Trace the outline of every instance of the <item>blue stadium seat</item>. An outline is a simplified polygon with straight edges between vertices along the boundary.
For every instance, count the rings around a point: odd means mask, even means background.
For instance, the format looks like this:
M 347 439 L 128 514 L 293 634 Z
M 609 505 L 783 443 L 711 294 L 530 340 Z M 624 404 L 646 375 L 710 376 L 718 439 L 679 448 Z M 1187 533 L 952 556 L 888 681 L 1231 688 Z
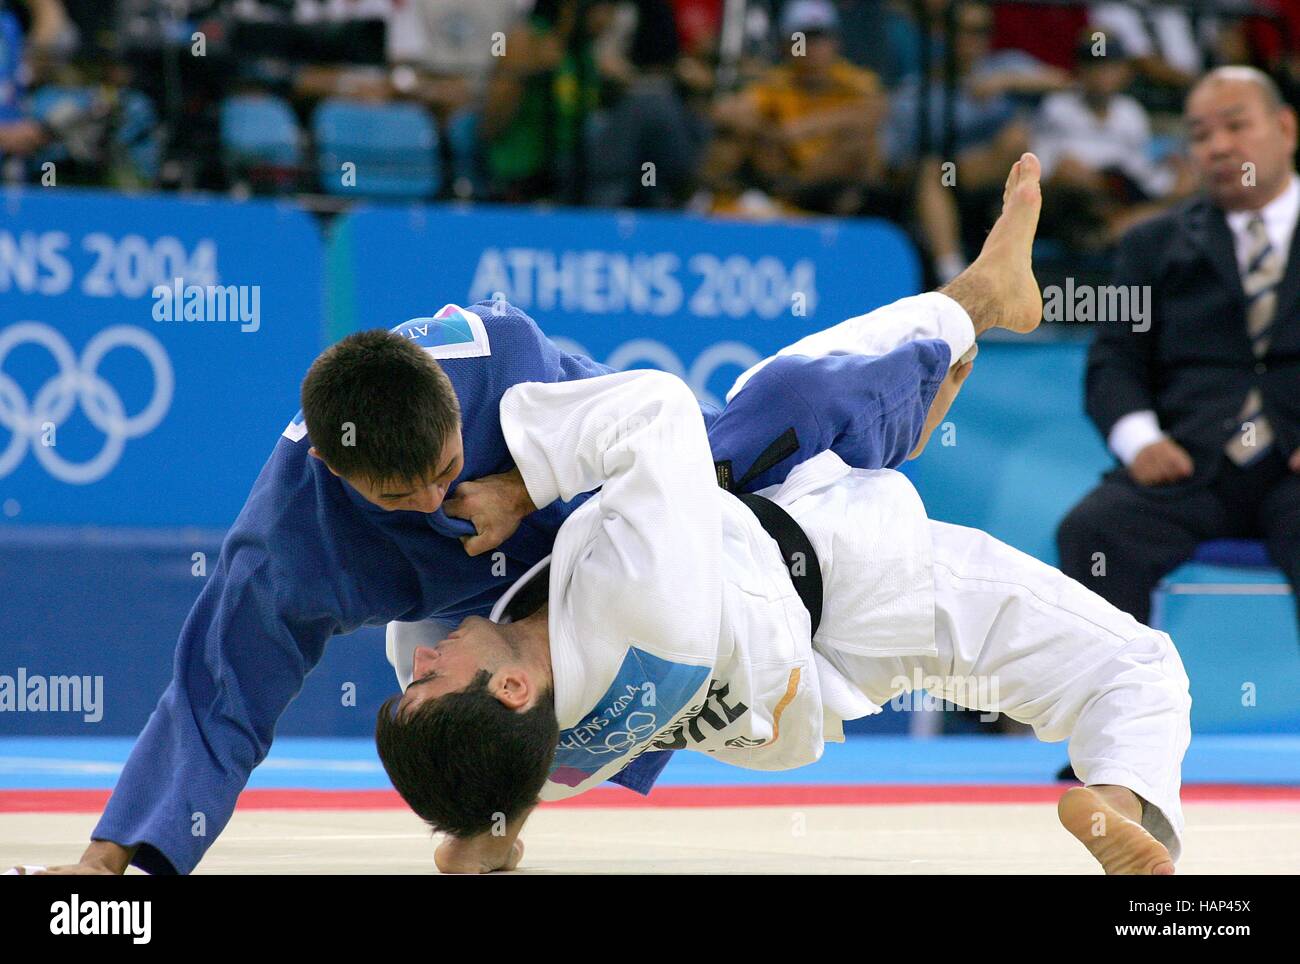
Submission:
M 223 101 L 220 110 L 220 139 L 223 161 L 231 179 L 248 182 L 255 190 L 286 191 L 295 189 L 302 166 L 301 138 L 297 121 L 288 103 L 276 96 L 257 94 L 232 96 Z
M 1152 595 L 1151 626 L 1169 632 L 1178 648 L 1192 684 L 1194 732 L 1254 732 L 1293 729 L 1300 725 L 1300 656 L 1291 588 L 1269 557 L 1264 544 L 1258 540 L 1226 539 L 1201 543 L 1191 560 L 1161 581 Z
M 415 104 L 373 104 L 331 99 L 320 103 L 313 117 L 319 184 L 329 194 L 411 198 L 435 196 L 441 186 L 442 176 L 437 130 L 428 114 Z M 345 183 L 344 164 L 354 164 L 355 183 Z
M 1219 539 L 1200 543 L 1191 561 L 1205 564 L 1254 568 L 1269 568 L 1273 566 L 1264 543 L 1258 540 L 1242 539 Z

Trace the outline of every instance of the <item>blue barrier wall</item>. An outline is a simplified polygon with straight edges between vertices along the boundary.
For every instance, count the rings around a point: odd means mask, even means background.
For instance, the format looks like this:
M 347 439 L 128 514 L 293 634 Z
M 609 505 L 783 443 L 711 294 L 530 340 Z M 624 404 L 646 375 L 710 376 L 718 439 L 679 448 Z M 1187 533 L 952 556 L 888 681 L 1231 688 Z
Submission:
M 322 345 L 322 244 L 315 220 L 292 205 L 34 190 L 5 192 L 0 207 L 0 674 L 97 675 L 104 679 L 102 720 L 88 725 L 82 713 L 0 713 L 0 733 L 137 733 L 169 678 L 176 635 L 205 578 L 200 560 L 215 560 L 221 530 L 233 520 L 280 431 L 297 409 L 298 380 Z M 285 722 L 287 732 L 356 732 L 336 719 L 341 701 L 304 699 Z M 392 677 L 373 649 L 348 674 L 387 681 Z
M 254 202 L 198 201 L 36 190 L 6 192 L 0 222 L 0 469 L 0 524 L 51 524 L 228 526 L 280 432 L 296 410 L 299 379 L 321 347 L 322 257 L 320 234 L 312 218 L 293 206 Z M 180 285 L 182 298 L 156 298 L 154 289 Z
M 152 530 L 68 527 L 0 527 L 0 673 L 16 679 L 19 671 L 47 677 L 70 675 L 101 679 L 101 695 L 92 721 L 85 712 L 0 712 L 0 735 L 136 735 L 142 728 L 171 677 L 176 637 L 204 581 L 194 573 L 193 553 L 201 552 L 214 561 L 222 539 L 221 531 L 189 529 Z M 292 735 L 365 735 L 372 732 L 375 711 L 398 687 L 384 656 L 383 628 L 366 628 L 334 640 L 277 727 L 277 733 Z
M 936 431 L 923 457 L 910 465 L 909 473 L 921 494 L 932 519 L 981 528 L 1025 552 L 1056 564 L 1055 525 L 1098 480 L 1111 461 L 1093 424 L 1083 415 L 1081 398 L 1086 345 L 1082 343 L 1046 343 L 982 342 L 972 373 L 950 415 L 951 432 Z
M 529 312 L 555 341 L 616 368 L 656 367 L 681 375 L 701 397 L 717 400 L 742 370 L 797 338 L 917 291 L 921 279 L 914 247 L 894 225 L 878 221 L 753 225 L 657 213 L 526 212 L 488 207 L 465 208 L 387 207 L 354 209 L 331 228 L 329 328 L 336 337 L 360 328 L 388 327 L 405 318 L 429 315 L 448 302 L 463 304 L 499 297 Z

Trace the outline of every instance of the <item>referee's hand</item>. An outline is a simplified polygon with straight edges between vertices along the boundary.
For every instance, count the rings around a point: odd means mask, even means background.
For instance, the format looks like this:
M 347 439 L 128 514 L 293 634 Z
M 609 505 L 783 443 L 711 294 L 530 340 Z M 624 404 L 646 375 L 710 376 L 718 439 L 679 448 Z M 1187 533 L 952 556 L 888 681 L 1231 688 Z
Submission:
M 1163 438 L 1148 445 L 1139 451 L 1129 467 L 1130 476 L 1140 484 L 1146 486 L 1161 485 L 1181 481 L 1192 476 L 1194 469 L 1193 460 L 1185 449 L 1172 439 Z
M 503 473 L 460 483 L 454 494 L 445 500 L 442 507 L 448 516 L 464 519 L 473 524 L 477 534 L 460 538 L 469 556 L 474 556 L 493 550 L 513 535 L 522 519 L 536 510 L 518 468 Z

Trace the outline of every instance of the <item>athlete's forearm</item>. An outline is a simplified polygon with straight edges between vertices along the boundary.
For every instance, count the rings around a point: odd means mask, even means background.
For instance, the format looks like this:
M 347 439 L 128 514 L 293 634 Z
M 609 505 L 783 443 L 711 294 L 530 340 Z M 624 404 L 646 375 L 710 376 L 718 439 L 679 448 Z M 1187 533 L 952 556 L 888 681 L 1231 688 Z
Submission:
M 209 702 L 192 699 L 191 694 L 206 688 L 182 669 L 182 679 L 169 686 L 131 752 L 104 811 L 92 832 L 92 840 L 137 843 L 129 859 L 151 874 L 190 873 L 231 818 L 238 798 L 260 756 L 249 733 L 222 717 L 229 710 L 218 701 Z M 190 660 L 186 640 L 182 640 L 182 668 Z
M 151 873 L 190 873 L 227 824 L 250 774 L 269 751 L 276 723 L 322 655 L 332 629 L 339 621 L 299 575 L 275 562 L 287 554 L 268 545 L 266 528 L 238 522 L 227 538 L 220 557 L 181 632 L 174 664 L 174 675 L 129 756 L 92 838 L 140 845 L 131 861 Z M 300 541 L 307 539 L 302 526 L 295 534 Z M 290 535 L 274 534 L 279 542 Z

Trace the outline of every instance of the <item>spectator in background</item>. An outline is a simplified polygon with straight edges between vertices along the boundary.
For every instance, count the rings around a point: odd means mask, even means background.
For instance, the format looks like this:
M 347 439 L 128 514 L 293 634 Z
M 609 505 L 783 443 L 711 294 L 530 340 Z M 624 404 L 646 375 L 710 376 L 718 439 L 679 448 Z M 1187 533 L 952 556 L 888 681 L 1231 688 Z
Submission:
M 985 6 L 961 2 L 956 13 L 955 56 L 958 82 L 952 107 L 952 158 L 939 156 L 945 139 L 943 56 L 935 57 L 933 76 L 924 80 L 915 74 L 893 91 L 884 141 L 886 154 L 892 169 L 917 171 L 916 204 L 923 244 L 929 249 L 939 281 L 946 282 L 965 268 L 967 262 L 961 224 L 982 225 L 992 220 L 988 211 L 1000 203 L 1004 172 L 1028 148 L 1030 128 L 1023 114 L 1039 95 L 1069 87 L 1070 75 L 1017 51 L 990 52 L 991 14 Z M 929 149 L 922 156 L 918 125 L 918 110 L 923 90 L 929 101 Z M 944 162 L 956 163 L 945 173 Z
M 919 55 L 916 49 L 919 45 L 920 31 L 915 21 L 912 0 L 835 0 L 840 23 L 841 46 L 845 58 L 855 65 L 871 70 L 887 88 L 894 88 L 904 77 L 919 70 Z M 942 5 L 930 1 L 929 5 L 941 11 Z
M 1191 91 L 1186 108 L 1191 160 L 1204 186 L 1204 194 L 1132 230 L 1120 245 L 1112 284 L 1146 301 L 1147 311 L 1100 323 L 1087 365 L 1086 410 L 1120 463 L 1063 520 L 1057 534 L 1062 570 L 1141 621 L 1149 618 L 1151 592 L 1160 578 L 1191 557 L 1200 541 L 1226 537 L 1263 538 L 1274 561 L 1300 589 L 1300 250 L 1294 241 L 1300 212 L 1300 185 L 1293 159 L 1297 144 L 1297 114 L 1282 102 L 1273 81 L 1254 68 L 1234 67 L 1214 70 Z
M 22 103 L 26 88 L 26 74 L 30 68 L 30 60 L 39 59 L 56 46 L 69 30 L 69 22 L 60 0 L 25 0 L 26 10 L 18 10 L 16 4 L 0 0 L 0 159 L 7 156 L 27 158 L 44 147 L 51 141 L 51 130 L 25 113 Z M 25 36 L 21 16 L 31 24 Z
M 473 107 L 482 101 L 489 76 L 496 62 L 493 52 L 494 36 L 504 38 L 528 4 L 528 0 L 393 0 L 393 8 L 388 20 L 386 50 L 389 64 L 397 68 L 409 68 L 409 73 L 393 71 L 396 86 L 429 105 L 443 122 L 457 111 Z
M 1222 27 L 1219 46 L 1221 63 L 1253 65 L 1265 71 L 1278 83 L 1284 97 L 1293 107 L 1300 106 L 1300 0 L 1256 0 L 1257 16 L 1227 21 Z
M 710 59 L 715 55 L 721 30 L 724 10 L 724 0 L 672 0 L 673 18 L 677 33 L 680 50 L 685 55 Z
M 875 74 L 849 64 L 840 54 L 837 12 L 829 0 L 796 0 L 785 8 L 780 19 L 780 42 L 786 51 L 784 62 L 719 107 L 717 118 L 726 138 L 742 146 L 731 162 L 745 164 L 758 184 L 784 209 L 839 214 L 877 213 L 897 196 L 886 188 L 884 161 L 877 142 L 877 129 L 886 108 L 885 95 Z M 724 197 L 715 205 L 724 211 L 737 199 Z
M 1161 209 L 1158 200 L 1191 190 L 1190 175 L 1181 165 L 1154 163 L 1151 157 L 1152 137 L 1146 109 L 1125 93 L 1132 80 L 1132 68 L 1122 44 L 1113 37 L 1102 47 L 1085 36 L 1077 49 L 1078 81 L 1074 89 L 1053 93 L 1044 99 L 1035 117 L 1031 148 L 1042 163 L 1045 191 L 1044 230 L 1079 249 L 1098 250 L 1109 247 L 1132 223 Z
M 341 58 L 335 52 L 327 58 L 338 63 L 309 65 L 298 72 L 297 92 L 311 96 L 337 95 L 379 100 L 402 96 L 425 103 L 441 120 L 481 98 L 493 63 L 493 36 L 504 36 L 528 4 L 528 0 L 295 0 L 293 22 L 301 27 L 373 23 L 383 27 L 383 57 L 387 64 L 371 63 L 370 51 Z
M 489 79 L 481 125 L 492 196 L 505 201 L 528 201 L 559 197 L 577 201 L 582 191 L 586 120 L 599 104 L 602 83 L 596 52 L 596 39 L 613 24 L 614 4 L 600 0 L 538 0 L 532 12 L 507 35 L 507 55 L 499 58 Z
M 396 0 L 387 26 L 386 53 L 390 68 L 390 80 L 395 93 L 418 100 L 429 108 L 439 124 L 441 140 L 452 174 L 452 194 L 465 199 L 486 193 L 483 151 L 480 140 L 481 113 L 486 97 L 488 81 L 500 56 L 510 51 L 501 44 L 531 0 Z
M 878 23 L 861 31 L 858 40 L 851 45 L 848 41 L 849 22 L 846 17 L 846 50 L 854 61 L 873 67 L 871 60 L 859 60 L 854 51 L 868 46 L 873 51 L 865 55 L 890 66 L 877 70 L 891 89 L 900 81 L 921 71 L 921 36 L 929 36 L 931 62 L 939 66 L 944 59 L 946 22 L 951 0 L 922 0 L 923 23 L 918 19 L 916 0 L 841 0 L 842 9 L 852 2 L 865 26 L 868 17 L 874 16 Z M 1081 7 L 1045 6 L 1017 2 L 988 4 L 993 15 L 989 46 L 992 51 L 1016 51 L 1027 54 L 1035 61 L 1067 71 L 1074 68 L 1074 40 L 1087 21 L 1087 10 Z
M 1089 11 L 1089 29 L 1103 33 L 1107 40 L 1118 40 L 1133 58 L 1139 82 L 1137 90 L 1140 97 L 1152 110 L 1177 111 L 1188 88 L 1215 61 L 1220 32 L 1220 22 L 1212 16 L 1199 16 L 1194 20 L 1187 9 L 1143 0 L 1091 4 Z
M 694 172 L 704 133 L 702 124 L 689 111 L 678 87 L 679 46 L 673 8 L 669 0 L 640 0 L 620 6 L 631 14 L 626 30 L 610 38 L 610 44 L 598 43 L 598 53 L 609 106 L 596 113 L 587 132 L 587 171 L 590 179 L 586 202 L 605 207 L 677 207 L 689 197 L 694 185 Z
M 1261 16 L 1242 19 L 1225 25 L 1225 31 L 1230 30 L 1237 35 L 1233 40 L 1232 53 L 1241 58 L 1251 57 L 1259 67 L 1272 71 L 1284 70 L 1291 75 L 1300 75 L 1300 0 L 1256 0 Z
M 395 96 L 391 76 L 380 60 L 381 45 L 361 42 L 360 29 L 381 30 L 380 38 L 391 32 L 387 24 L 394 13 L 395 0 L 293 0 L 292 16 L 286 20 L 277 8 L 286 5 L 265 0 L 247 0 L 233 4 L 231 10 L 242 29 L 236 33 L 236 44 L 246 44 L 256 38 L 255 51 L 263 57 L 280 55 L 297 64 L 293 79 L 294 93 L 304 98 L 342 97 L 361 100 L 382 101 Z M 283 26 L 283 32 L 266 32 L 268 23 Z M 324 50 L 315 47 L 330 31 L 334 34 L 323 44 Z M 310 41 L 313 47 L 308 59 L 304 49 Z M 340 51 L 339 36 L 347 38 Z
M 723 16 L 723 0 L 672 0 L 679 52 L 676 68 L 676 74 L 686 101 L 696 115 L 703 117 L 707 115 L 707 102 L 711 101 L 715 91 L 720 36 Z
M 238 36 L 246 48 L 252 35 L 257 37 L 256 49 L 273 56 L 282 51 L 294 65 L 293 93 L 308 101 L 330 97 L 369 101 L 408 100 L 427 108 L 439 126 L 441 147 L 451 164 L 453 193 L 466 197 L 483 191 L 477 126 L 489 75 L 503 51 L 505 38 L 529 0 L 293 0 L 291 17 L 284 11 L 258 6 L 236 5 L 236 21 L 246 27 Z M 267 24 L 281 25 L 282 33 L 265 33 Z M 305 48 L 312 52 L 303 60 Z
M 46 143 L 46 134 L 40 124 L 25 115 L 21 102 L 24 91 L 22 75 L 23 33 L 21 25 L 14 12 L 0 5 L 0 157 L 7 155 L 27 156 Z
M 923 44 L 927 44 L 932 63 L 941 64 L 944 56 L 946 23 L 945 16 L 949 6 L 949 0 L 923 0 L 919 18 L 915 0 L 887 0 L 884 6 L 885 31 L 873 41 L 877 46 L 890 48 L 887 58 L 891 63 L 890 75 L 885 75 L 891 89 L 901 82 L 919 75 L 922 69 Z M 886 58 L 882 50 L 876 57 Z

